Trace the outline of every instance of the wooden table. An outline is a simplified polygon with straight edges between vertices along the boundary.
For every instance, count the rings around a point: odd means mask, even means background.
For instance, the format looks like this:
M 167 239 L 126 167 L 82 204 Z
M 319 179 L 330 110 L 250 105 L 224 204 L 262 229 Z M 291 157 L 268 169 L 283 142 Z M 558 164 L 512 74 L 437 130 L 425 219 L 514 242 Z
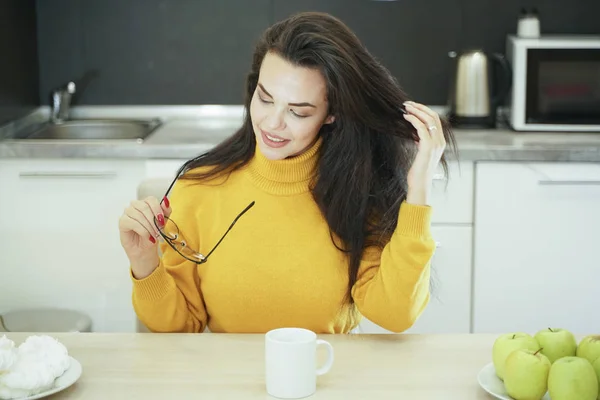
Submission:
M 70 354 L 82 364 L 83 372 L 79 381 L 69 388 L 48 398 L 53 400 L 76 399 L 94 400 L 143 399 L 270 399 L 265 390 L 264 377 L 264 335 L 223 334 L 81 333 L 51 334 L 68 348 Z M 491 361 L 491 347 L 497 335 L 466 334 L 462 335 L 353 335 L 318 335 L 333 345 L 335 353 L 334 366 L 328 374 L 318 378 L 317 392 L 310 399 L 401 399 L 492 400 L 477 384 L 477 375 L 481 368 Z M 8 332 L 7 336 L 19 345 L 29 334 Z M 326 351 L 319 350 L 319 359 L 324 359 Z

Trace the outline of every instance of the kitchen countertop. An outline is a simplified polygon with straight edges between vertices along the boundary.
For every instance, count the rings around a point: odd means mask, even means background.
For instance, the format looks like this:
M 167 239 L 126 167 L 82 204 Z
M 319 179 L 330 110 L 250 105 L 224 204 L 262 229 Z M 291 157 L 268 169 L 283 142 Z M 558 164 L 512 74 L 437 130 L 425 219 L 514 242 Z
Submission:
M 237 106 L 205 106 L 179 107 L 175 106 L 101 107 L 87 107 L 73 108 L 72 114 L 74 118 L 116 117 L 139 118 L 164 118 L 164 123 L 141 143 L 126 140 L 100 141 L 57 141 L 11 140 L 10 135 L 24 124 L 47 119 L 48 110 L 43 108 L 20 121 L 4 127 L 0 134 L 0 158 L 111 158 L 152 159 L 188 159 L 208 150 L 230 135 L 241 125 L 243 109 Z M 459 152 L 458 157 L 461 161 L 527 161 L 600 162 L 600 133 L 515 132 L 505 128 L 492 129 L 454 129 Z
M 51 334 L 67 347 L 69 354 L 82 364 L 82 376 L 74 385 L 52 396 L 54 400 L 77 399 L 165 399 L 169 398 L 236 399 L 268 399 L 264 382 L 264 334 L 217 334 L 211 333 L 191 334 L 115 333 L 59 333 Z M 493 399 L 478 385 L 477 376 L 480 370 L 491 361 L 491 348 L 497 335 L 484 334 L 432 335 L 390 334 L 350 334 L 346 335 L 317 335 L 322 339 L 329 341 L 334 349 L 334 363 L 330 372 L 317 378 L 317 391 L 310 399 L 348 400 L 369 398 L 384 399 L 409 399 L 488 400 Z M 8 333 L 7 337 L 19 345 L 30 334 L 26 333 Z M 318 363 L 322 362 L 325 352 L 318 349 Z

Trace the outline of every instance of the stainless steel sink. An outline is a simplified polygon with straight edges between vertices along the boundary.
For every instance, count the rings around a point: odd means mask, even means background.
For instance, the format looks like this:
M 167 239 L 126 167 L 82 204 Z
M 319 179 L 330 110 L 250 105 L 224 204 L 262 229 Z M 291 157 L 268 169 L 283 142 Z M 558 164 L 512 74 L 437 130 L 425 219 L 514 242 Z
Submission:
M 144 120 L 122 119 L 77 119 L 55 124 L 49 122 L 33 126 L 18 133 L 14 138 L 18 140 L 36 140 L 101 141 L 112 141 L 116 140 L 123 141 L 131 140 L 140 142 L 146 138 L 157 128 L 162 124 L 159 119 Z

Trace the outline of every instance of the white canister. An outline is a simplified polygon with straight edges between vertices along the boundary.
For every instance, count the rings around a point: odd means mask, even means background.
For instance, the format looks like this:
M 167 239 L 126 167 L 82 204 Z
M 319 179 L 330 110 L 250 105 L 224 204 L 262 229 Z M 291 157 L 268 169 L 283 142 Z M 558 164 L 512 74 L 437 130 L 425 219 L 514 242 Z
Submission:
M 530 38 L 538 38 L 540 35 L 540 22 L 537 11 L 538 10 L 534 9 L 530 12 L 524 11 L 523 9 L 519 18 L 517 30 L 517 34 L 519 37 Z

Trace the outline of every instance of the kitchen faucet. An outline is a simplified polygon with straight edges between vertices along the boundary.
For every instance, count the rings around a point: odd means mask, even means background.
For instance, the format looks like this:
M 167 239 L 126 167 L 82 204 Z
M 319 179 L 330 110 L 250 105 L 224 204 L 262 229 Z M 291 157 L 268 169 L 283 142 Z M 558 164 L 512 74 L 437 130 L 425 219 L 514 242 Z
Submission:
M 50 122 L 56 124 L 62 123 L 69 118 L 69 113 L 71 98 L 75 91 L 75 82 L 68 82 L 67 84 L 60 88 L 53 90 L 51 96 L 51 103 Z

